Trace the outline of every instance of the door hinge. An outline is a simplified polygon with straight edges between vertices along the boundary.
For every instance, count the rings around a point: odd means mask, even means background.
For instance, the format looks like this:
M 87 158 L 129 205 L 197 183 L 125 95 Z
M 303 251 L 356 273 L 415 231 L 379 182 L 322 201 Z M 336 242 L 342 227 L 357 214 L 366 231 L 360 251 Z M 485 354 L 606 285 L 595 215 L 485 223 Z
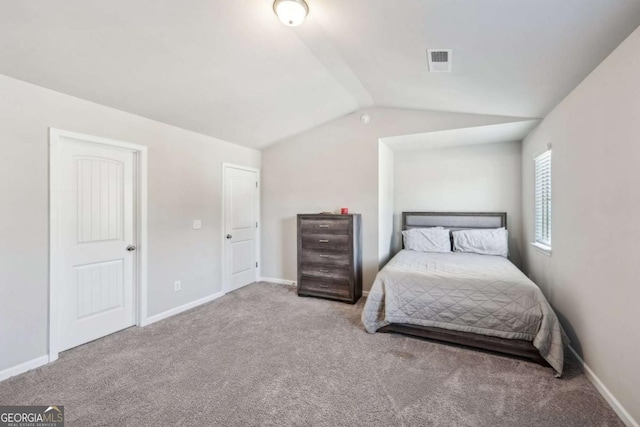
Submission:
M 258 228 L 258 222 L 256 222 L 256 228 Z
M 256 182 L 256 188 L 258 188 L 258 182 Z
M 258 262 L 256 262 L 256 269 L 258 266 Z

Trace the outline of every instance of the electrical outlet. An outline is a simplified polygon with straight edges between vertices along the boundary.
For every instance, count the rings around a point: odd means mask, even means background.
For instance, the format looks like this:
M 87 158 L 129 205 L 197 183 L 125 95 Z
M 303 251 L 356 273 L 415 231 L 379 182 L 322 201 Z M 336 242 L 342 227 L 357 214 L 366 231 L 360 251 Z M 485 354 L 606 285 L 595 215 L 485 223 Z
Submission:
M 181 281 L 175 281 L 174 284 L 174 291 L 176 292 L 181 291 Z
M 201 229 L 202 227 L 202 221 L 200 220 L 193 220 L 193 229 L 196 230 Z

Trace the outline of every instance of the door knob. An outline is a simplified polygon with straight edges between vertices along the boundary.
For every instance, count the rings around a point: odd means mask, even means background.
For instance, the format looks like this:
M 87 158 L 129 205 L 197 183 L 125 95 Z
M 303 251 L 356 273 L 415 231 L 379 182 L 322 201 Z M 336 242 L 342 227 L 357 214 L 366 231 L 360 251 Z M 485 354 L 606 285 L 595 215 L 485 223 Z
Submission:
M 231 234 L 227 234 L 226 237 L 227 239 L 231 239 L 232 237 L 232 235 Z
M 131 251 L 135 251 L 136 250 L 136 246 L 132 245 L 128 245 L 126 249 L 131 252 Z

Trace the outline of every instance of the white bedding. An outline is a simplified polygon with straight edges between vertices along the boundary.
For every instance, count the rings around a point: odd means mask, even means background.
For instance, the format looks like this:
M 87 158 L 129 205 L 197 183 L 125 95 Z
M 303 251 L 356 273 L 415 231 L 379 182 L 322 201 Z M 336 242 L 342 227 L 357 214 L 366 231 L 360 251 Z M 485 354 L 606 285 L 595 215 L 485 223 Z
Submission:
M 531 341 L 541 354 L 560 375 L 563 369 L 563 349 L 567 339 L 554 312 L 539 288 L 509 261 L 505 257 L 462 253 L 428 253 L 404 250 L 394 257 L 378 274 L 366 302 L 362 315 L 362 320 L 367 331 L 371 333 L 391 323 L 406 323 L 481 334 L 505 338 Z

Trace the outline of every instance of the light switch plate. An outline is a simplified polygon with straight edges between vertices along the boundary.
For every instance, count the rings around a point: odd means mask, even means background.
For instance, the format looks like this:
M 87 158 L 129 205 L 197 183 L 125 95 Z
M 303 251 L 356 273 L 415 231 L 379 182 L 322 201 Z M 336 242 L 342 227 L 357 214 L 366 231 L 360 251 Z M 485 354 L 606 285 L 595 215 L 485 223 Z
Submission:
M 200 220 L 193 220 L 193 229 L 196 230 L 201 229 L 202 227 L 202 221 Z

